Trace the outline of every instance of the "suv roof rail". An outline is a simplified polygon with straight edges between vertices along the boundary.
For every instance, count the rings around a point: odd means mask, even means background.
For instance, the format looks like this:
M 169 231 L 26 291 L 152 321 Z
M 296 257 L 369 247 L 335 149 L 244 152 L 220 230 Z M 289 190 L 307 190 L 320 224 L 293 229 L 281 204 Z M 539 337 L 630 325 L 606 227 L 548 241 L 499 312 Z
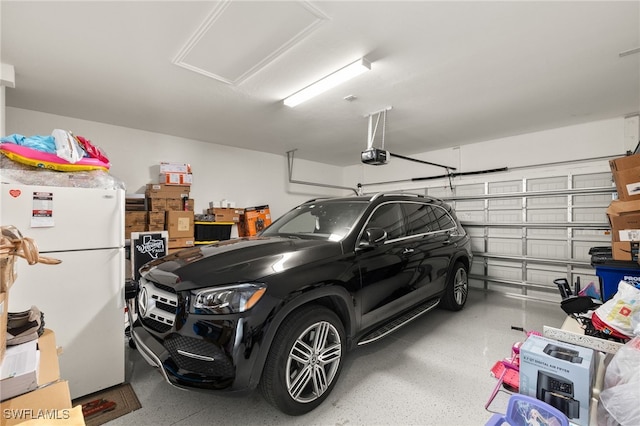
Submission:
M 310 199 L 304 202 L 304 204 L 314 202 L 316 201 L 330 199 L 327 197 L 320 197 L 316 198 Z
M 390 193 L 380 192 L 375 194 L 371 197 L 370 202 L 382 196 L 411 196 L 424 198 L 424 195 L 412 193 Z

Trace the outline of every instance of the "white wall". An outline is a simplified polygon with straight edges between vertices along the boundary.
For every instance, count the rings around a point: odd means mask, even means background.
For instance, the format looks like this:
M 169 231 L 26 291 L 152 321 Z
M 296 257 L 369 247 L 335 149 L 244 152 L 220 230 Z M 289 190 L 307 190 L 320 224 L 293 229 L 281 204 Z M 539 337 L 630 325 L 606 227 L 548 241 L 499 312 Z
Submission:
M 68 130 L 87 138 L 106 152 L 111 162 L 111 174 L 124 181 L 128 193 L 143 193 L 147 183 L 157 182 L 159 173 L 159 162 L 164 161 L 191 163 L 194 182 L 192 186 L 191 196 L 195 201 L 195 212 L 200 212 L 208 206 L 208 202 L 226 199 L 235 201 L 238 207 L 244 207 L 268 204 L 274 219 L 299 203 L 318 196 L 343 195 L 345 191 L 288 183 L 287 155 L 267 154 L 166 135 L 22 109 L 6 107 L 6 135 L 16 133 L 28 136 L 49 134 L 56 128 Z M 301 160 L 294 160 L 294 179 L 337 185 L 342 185 L 342 168 Z
M 6 134 L 17 133 L 26 135 L 49 134 L 55 128 L 62 128 L 86 137 L 106 151 L 112 162 L 111 173 L 125 182 L 128 192 L 143 192 L 144 185 L 157 180 L 159 161 L 187 162 L 192 165 L 194 176 L 192 195 L 195 200 L 196 212 L 206 208 L 209 201 L 225 199 L 234 200 L 239 207 L 269 204 L 275 218 L 301 202 L 317 196 L 346 195 L 350 192 L 288 183 L 287 156 L 268 154 L 165 135 L 16 108 L 6 107 Z M 499 139 L 447 149 L 426 152 L 411 157 L 457 168 L 456 173 L 508 167 L 511 171 L 454 178 L 453 184 L 553 175 L 555 170 L 566 175 L 568 167 L 574 173 L 589 173 L 609 170 L 606 158 L 622 155 L 637 141 L 638 117 L 626 118 L 622 117 Z M 293 179 L 350 187 L 362 182 L 365 192 L 417 189 L 449 186 L 448 179 L 406 182 L 412 178 L 440 175 L 445 173 L 444 169 L 393 158 L 388 165 L 374 166 L 360 164 L 343 168 L 295 159 Z M 526 166 L 559 162 L 570 163 L 530 169 Z M 400 181 L 392 184 L 372 185 L 372 182 Z M 389 141 L 387 148 L 393 152 L 394 141 Z M 592 161 L 576 161 L 596 158 Z
M 452 183 L 472 183 L 476 182 L 553 175 L 555 171 L 581 173 L 605 171 L 609 170 L 607 158 L 624 155 L 626 151 L 635 147 L 630 145 L 632 140 L 637 141 L 637 136 L 628 137 L 630 127 L 637 126 L 637 117 L 630 119 L 621 117 L 499 139 L 457 147 L 406 156 L 457 168 L 456 172 L 468 172 L 507 167 L 511 171 L 488 174 L 454 178 Z M 345 184 L 363 183 L 365 192 L 385 191 L 440 186 L 448 186 L 448 179 L 427 180 L 415 182 L 399 182 L 391 184 L 371 185 L 375 183 L 447 174 L 445 169 L 394 158 L 388 164 L 381 166 L 374 166 L 362 164 L 346 168 L 344 172 Z M 535 168 L 525 167 L 559 162 L 569 162 L 573 164 L 564 164 Z M 394 152 L 393 141 L 389 141 L 386 148 Z M 591 161 L 578 161 L 587 159 L 598 159 Z M 397 154 L 405 154 L 398 150 Z

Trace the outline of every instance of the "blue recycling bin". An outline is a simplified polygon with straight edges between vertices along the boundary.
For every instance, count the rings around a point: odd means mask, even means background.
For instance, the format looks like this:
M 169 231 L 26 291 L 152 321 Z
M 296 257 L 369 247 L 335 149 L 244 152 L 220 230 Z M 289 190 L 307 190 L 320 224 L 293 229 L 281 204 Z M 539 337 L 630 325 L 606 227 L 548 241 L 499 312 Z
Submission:
M 611 247 L 594 247 L 590 249 L 591 259 L 591 264 L 595 270 L 600 282 L 600 293 L 603 301 L 609 300 L 617 291 L 619 282 L 623 280 L 630 284 L 640 288 L 640 264 L 632 261 L 622 261 L 614 260 L 612 254 Z

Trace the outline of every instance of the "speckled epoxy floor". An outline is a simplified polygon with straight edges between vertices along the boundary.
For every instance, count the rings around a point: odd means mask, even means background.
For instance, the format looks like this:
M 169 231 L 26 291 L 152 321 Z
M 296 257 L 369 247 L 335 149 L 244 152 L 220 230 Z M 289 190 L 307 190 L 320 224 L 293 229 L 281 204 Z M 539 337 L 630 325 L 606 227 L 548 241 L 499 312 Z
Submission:
M 496 382 L 489 372 L 495 361 L 509 355 L 512 343 L 525 338 L 522 332 L 511 330 L 511 325 L 541 331 L 543 324 L 559 328 L 566 317 L 558 304 L 510 298 L 500 293 L 471 290 L 466 308 L 458 313 L 435 309 L 378 342 L 359 348 L 347 354 L 339 381 L 328 399 L 315 410 L 303 416 L 293 417 L 282 414 L 263 400 L 258 391 L 236 397 L 226 394 L 206 394 L 176 389 L 164 382 L 159 372 L 146 364 L 137 351 L 127 348 L 127 379 L 132 385 L 142 405 L 141 409 L 109 422 L 109 426 L 124 425 L 175 425 L 186 426 L 209 425 L 436 425 L 483 425 L 491 415 L 483 408 Z M 499 409 L 501 399 L 496 399 L 495 409 Z

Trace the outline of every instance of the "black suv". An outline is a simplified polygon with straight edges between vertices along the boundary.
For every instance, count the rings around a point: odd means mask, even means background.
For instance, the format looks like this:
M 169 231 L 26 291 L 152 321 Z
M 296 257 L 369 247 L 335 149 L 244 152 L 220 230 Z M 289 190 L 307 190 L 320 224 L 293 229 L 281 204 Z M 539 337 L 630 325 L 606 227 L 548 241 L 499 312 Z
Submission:
M 437 306 L 456 311 L 464 308 L 468 290 L 467 274 L 471 263 L 470 240 L 450 207 L 441 200 L 417 195 L 379 194 L 374 195 L 311 200 L 289 211 L 255 237 L 236 239 L 180 251 L 142 266 L 136 303 L 138 316 L 132 328 L 132 341 L 147 361 L 160 369 L 169 383 L 182 388 L 239 390 L 260 387 L 265 399 L 288 415 L 300 415 L 317 407 L 329 394 L 337 381 L 347 350 L 375 341 Z

